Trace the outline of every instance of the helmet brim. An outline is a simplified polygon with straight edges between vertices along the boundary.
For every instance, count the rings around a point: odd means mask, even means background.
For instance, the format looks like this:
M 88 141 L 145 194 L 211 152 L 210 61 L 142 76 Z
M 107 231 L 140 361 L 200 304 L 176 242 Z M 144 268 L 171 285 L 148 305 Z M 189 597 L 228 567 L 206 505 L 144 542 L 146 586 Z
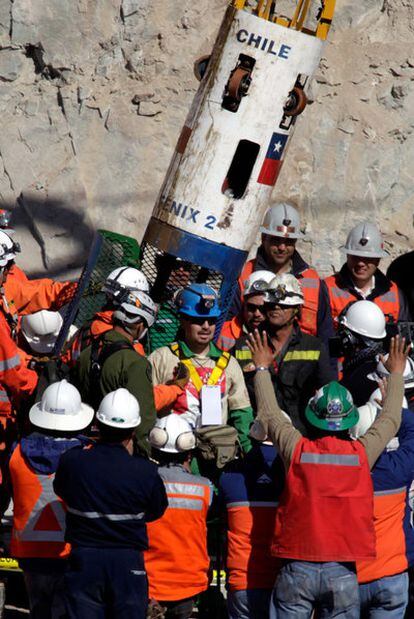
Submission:
M 390 255 L 386 250 L 382 250 L 377 252 L 373 252 L 358 250 L 354 250 L 348 249 L 344 246 L 341 246 L 340 249 L 343 249 L 346 255 L 349 256 L 349 255 L 353 256 L 371 258 L 382 258 L 387 257 Z
M 359 420 L 359 413 L 357 408 L 354 405 L 347 416 L 337 420 L 322 419 L 316 415 L 314 411 L 310 405 L 308 405 L 305 410 L 305 416 L 308 422 L 313 426 L 319 429 L 331 432 L 338 432 L 347 430 L 356 425 Z
M 31 407 L 29 414 L 30 422 L 37 427 L 48 430 L 61 431 L 79 431 L 85 429 L 92 422 L 94 415 L 94 409 L 88 405 L 82 403 L 79 413 L 75 415 L 62 415 L 48 412 L 41 409 L 41 401 Z
M 275 234 L 275 231 L 267 228 L 261 225 L 260 229 L 260 233 L 279 238 L 284 239 L 294 239 L 292 240 L 302 239 L 306 238 L 306 235 L 300 232 L 291 233 L 287 233 L 283 235 L 279 234 Z
M 139 415 L 134 421 L 126 422 L 118 422 L 109 420 L 106 416 L 98 411 L 96 415 L 96 419 L 103 425 L 115 428 L 122 429 L 131 429 L 135 428 L 139 426 L 141 422 L 141 418 Z

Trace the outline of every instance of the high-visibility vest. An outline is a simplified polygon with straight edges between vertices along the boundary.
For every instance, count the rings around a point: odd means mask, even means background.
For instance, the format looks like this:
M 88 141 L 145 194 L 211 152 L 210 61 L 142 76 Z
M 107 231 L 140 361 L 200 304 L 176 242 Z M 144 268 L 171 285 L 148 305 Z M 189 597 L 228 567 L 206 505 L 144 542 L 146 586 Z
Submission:
M 349 290 L 341 287 L 340 284 L 339 273 L 325 278 L 325 282 L 328 290 L 331 312 L 334 323 L 337 326 L 336 320 L 347 306 L 354 301 L 359 300 L 359 298 Z M 390 282 L 391 287 L 389 291 L 382 295 L 374 298 L 368 298 L 372 301 L 382 310 L 388 321 L 391 316 L 394 321 L 398 321 L 400 308 L 398 287 L 394 282 Z
M 301 308 L 301 316 L 299 322 L 300 327 L 303 332 L 312 335 L 317 336 L 317 318 L 319 302 L 320 280 L 318 273 L 314 269 L 309 267 L 299 274 L 295 275 L 302 287 L 304 302 Z M 242 292 L 247 278 L 253 273 L 254 265 L 254 259 L 247 262 L 239 279 L 239 285 Z
M 11 416 L 18 405 L 20 398 L 26 397 L 32 393 L 37 385 L 38 379 L 36 372 L 27 368 L 22 361 L 19 350 L 10 335 L 10 330 L 2 311 L 0 309 L 0 416 L 7 417 Z
M 377 555 L 374 560 L 357 562 L 357 574 L 359 583 L 363 583 L 404 572 L 408 567 L 406 540 L 404 529 L 404 518 L 407 505 L 407 499 L 408 487 L 403 487 L 374 492 L 374 522 L 376 537 L 376 549 Z
M 13 489 L 14 508 L 13 515 L 13 525 L 11 543 L 11 556 L 19 558 L 65 558 L 70 552 L 70 545 L 64 542 L 65 526 L 65 510 L 62 500 L 55 495 L 53 488 L 54 474 L 46 475 L 36 473 L 27 463 L 22 454 L 19 444 L 14 451 L 10 460 L 10 471 Z
M 274 526 L 277 502 L 259 501 L 235 501 L 227 503 L 227 556 L 228 584 L 231 591 L 260 588 L 272 588 L 280 565 L 279 560 L 271 555 L 270 547 Z
M 236 342 L 241 336 L 243 333 L 242 319 L 238 316 L 234 316 L 231 320 L 224 322 L 222 329 L 216 343 L 219 348 L 225 351 L 231 350 L 234 346 Z
M 375 559 L 375 540 L 373 502 L 373 486 L 365 449 L 359 441 L 343 440 L 333 436 L 327 436 L 316 440 L 304 438 L 298 440 L 287 475 L 285 488 L 281 496 L 276 516 L 275 533 L 271 553 L 278 557 L 296 560 L 323 562 L 349 562 Z
M 164 482 L 168 498 L 168 508 L 160 519 L 147 524 L 149 547 L 144 553 L 145 563 L 149 584 L 149 597 L 161 601 L 175 601 L 191 597 L 207 589 L 208 581 L 209 556 L 207 550 L 207 513 L 210 501 L 211 488 L 207 479 L 187 473 L 178 467 L 163 467 L 158 470 Z

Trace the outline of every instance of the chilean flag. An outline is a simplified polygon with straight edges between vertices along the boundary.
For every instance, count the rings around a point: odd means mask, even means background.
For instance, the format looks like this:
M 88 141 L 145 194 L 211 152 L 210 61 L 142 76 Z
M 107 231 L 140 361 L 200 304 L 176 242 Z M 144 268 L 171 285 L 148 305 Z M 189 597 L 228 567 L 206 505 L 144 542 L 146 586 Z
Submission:
M 275 185 L 277 179 L 283 162 L 282 158 L 288 137 L 289 136 L 277 133 L 273 133 L 259 176 L 257 182 L 263 184 L 271 186 Z

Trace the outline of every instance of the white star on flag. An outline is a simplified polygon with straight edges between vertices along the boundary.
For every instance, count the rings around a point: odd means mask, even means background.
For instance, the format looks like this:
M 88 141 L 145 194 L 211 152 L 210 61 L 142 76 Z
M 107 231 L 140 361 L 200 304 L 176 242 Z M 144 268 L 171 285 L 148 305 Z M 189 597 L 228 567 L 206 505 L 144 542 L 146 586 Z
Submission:
M 282 143 L 280 141 L 274 144 L 274 151 L 278 153 L 279 153 L 282 147 Z

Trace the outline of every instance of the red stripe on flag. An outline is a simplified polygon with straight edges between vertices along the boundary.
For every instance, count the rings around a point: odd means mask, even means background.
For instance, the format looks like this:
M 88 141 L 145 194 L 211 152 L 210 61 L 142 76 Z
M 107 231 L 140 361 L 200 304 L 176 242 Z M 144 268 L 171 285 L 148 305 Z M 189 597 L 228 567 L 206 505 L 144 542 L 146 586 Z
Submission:
M 282 166 L 283 160 L 278 160 L 267 158 L 264 162 L 261 169 L 257 182 L 263 184 L 271 186 L 275 185 L 281 168 Z

